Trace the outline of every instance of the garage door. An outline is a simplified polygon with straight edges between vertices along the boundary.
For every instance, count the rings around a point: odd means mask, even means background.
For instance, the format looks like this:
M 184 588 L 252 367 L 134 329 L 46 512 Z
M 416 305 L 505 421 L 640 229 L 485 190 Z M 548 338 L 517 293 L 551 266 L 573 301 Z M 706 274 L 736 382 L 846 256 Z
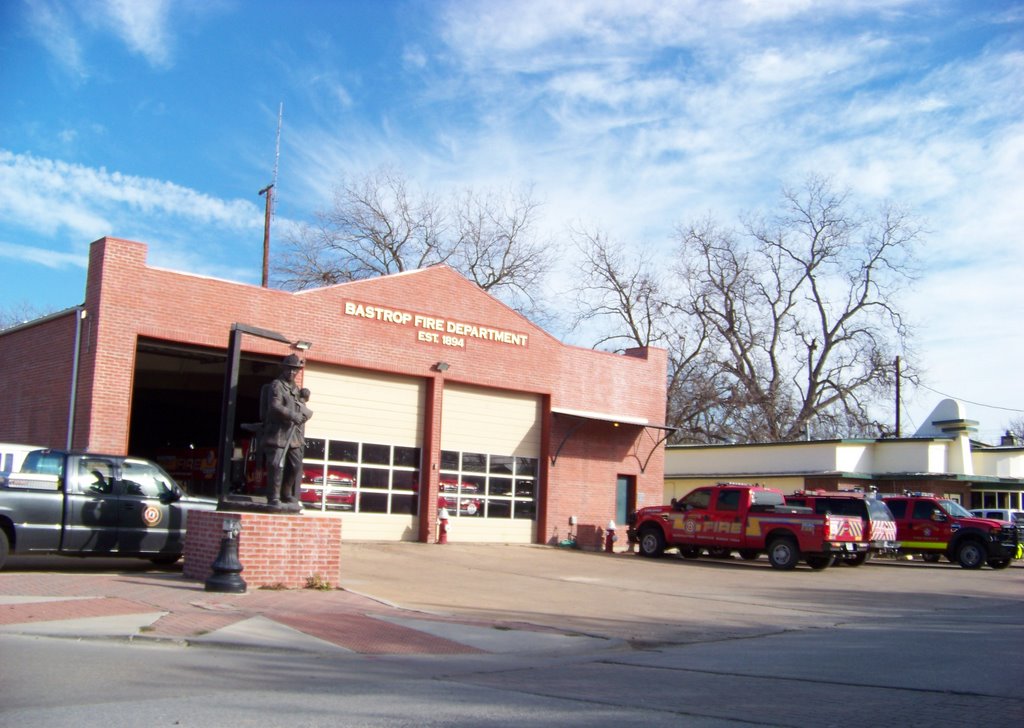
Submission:
M 535 537 L 537 504 L 539 497 L 539 462 L 541 447 L 541 400 L 539 396 L 446 383 L 443 395 L 441 445 L 441 497 L 453 523 L 448 539 L 458 541 L 532 543 Z
M 345 513 L 345 539 L 350 540 L 416 540 L 417 528 L 425 383 L 422 379 L 337 367 L 327 367 L 310 363 L 304 371 L 303 386 L 312 391 L 309 406 L 315 414 L 306 427 L 307 446 L 305 456 L 305 506 Z

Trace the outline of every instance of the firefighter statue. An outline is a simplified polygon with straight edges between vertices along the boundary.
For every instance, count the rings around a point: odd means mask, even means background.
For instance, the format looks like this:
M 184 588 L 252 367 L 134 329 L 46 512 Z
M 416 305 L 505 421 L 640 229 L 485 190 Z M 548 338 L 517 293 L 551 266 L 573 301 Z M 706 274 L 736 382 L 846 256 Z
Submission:
M 282 361 L 279 376 L 262 387 L 260 399 L 260 415 L 262 423 L 262 449 L 266 466 L 266 496 L 268 506 L 277 507 L 287 504 L 289 509 L 298 509 L 298 498 L 302 475 L 302 466 L 304 450 L 304 424 L 313 414 L 304 402 L 308 399 L 308 390 L 299 390 L 296 385 L 296 378 L 304 363 L 296 354 L 290 354 Z M 299 392 L 306 395 L 304 400 Z

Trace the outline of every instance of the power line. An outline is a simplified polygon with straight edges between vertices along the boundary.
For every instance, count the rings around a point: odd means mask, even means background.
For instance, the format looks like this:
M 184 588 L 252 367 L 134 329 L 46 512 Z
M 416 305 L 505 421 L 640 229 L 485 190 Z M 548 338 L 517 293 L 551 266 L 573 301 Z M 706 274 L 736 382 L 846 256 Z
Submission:
M 1024 413 L 1024 409 L 1012 408 L 985 404 L 965 399 L 939 391 L 925 385 L 918 383 L 917 386 L 932 392 L 941 396 L 954 399 L 976 406 L 993 409 L 1019 413 Z

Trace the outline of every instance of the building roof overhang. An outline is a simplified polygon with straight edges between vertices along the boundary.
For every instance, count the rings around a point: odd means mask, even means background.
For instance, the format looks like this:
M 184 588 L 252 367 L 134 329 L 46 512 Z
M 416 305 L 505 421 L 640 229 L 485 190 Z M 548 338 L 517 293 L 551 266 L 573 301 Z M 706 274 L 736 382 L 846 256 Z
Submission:
M 661 424 L 651 424 L 647 418 L 636 416 L 588 411 L 559 407 L 551 407 L 552 415 L 574 419 L 578 421 L 568 429 L 549 459 L 553 468 L 563 448 L 573 434 L 589 421 L 609 422 L 614 428 L 624 425 L 641 428 L 644 432 L 650 434 L 649 430 L 662 431 L 658 438 L 651 435 L 652 445 L 650 451 L 642 458 L 639 449 L 639 440 L 635 443 L 633 455 L 639 465 L 641 473 L 645 472 L 646 468 L 655 452 L 677 428 Z

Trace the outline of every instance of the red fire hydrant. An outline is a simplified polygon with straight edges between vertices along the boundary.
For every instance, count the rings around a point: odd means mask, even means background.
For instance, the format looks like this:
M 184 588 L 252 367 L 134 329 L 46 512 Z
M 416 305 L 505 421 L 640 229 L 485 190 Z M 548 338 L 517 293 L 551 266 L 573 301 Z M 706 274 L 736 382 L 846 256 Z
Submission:
M 614 549 L 614 544 L 618 539 L 616 532 L 616 525 L 614 521 L 609 521 L 606 531 L 605 540 L 605 551 L 608 553 L 613 553 Z
M 446 508 L 441 508 L 438 512 L 438 544 L 447 544 L 448 540 L 449 515 Z

